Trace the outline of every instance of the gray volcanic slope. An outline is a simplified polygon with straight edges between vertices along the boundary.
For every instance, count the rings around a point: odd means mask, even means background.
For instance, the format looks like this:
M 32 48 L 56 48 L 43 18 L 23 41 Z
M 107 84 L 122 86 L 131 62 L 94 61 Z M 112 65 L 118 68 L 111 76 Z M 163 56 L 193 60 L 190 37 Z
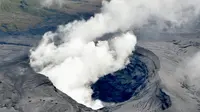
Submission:
M 170 111 L 177 112 L 190 112 L 188 111 L 195 112 L 199 112 L 199 96 L 198 94 L 199 90 L 193 91 L 192 86 L 188 85 L 187 78 L 193 76 L 191 75 L 195 73 L 195 71 L 191 70 L 193 68 L 187 68 L 188 63 L 193 59 L 194 55 L 196 55 L 200 50 L 200 39 L 198 38 L 181 38 L 183 39 L 169 41 L 165 42 L 141 42 L 140 45 L 152 51 L 159 57 L 161 65 L 161 67 L 158 73 L 159 73 L 163 87 L 168 91 L 168 93 L 172 99 L 172 107 L 167 110 L 167 112 L 172 112 Z M 184 74 L 188 74 L 185 77 Z M 197 66 L 199 65 L 194 65 Z
M 145 27 L 135 31 L 138 38 L 138 41 L 135 53 L 143 64 L 144 62 L 148 71 L 148 78 L 144 81 L 147 86 L 135 89 L 135 90 L 140 92 L 138 94 L 134 95 L 129 99 L 123 102 L 115 104 L 108 104 L 104 108 L 97 110 L 93 110 L 84 106 L 84 105 L 79 104 L 71 98 L 54 87 L 50 80 L 46 77 L 33 71 L 29 64 L 29 50 L 38 44 L 41 38 L 41 35 L 47 31 L 51 30 L 55 30 L 57 25 L 61 24 L 65 24 L 75 19 L 79 19 L 80 14 L 85 14 L 85 18 L 88 18 L 92 14 L 99 11 L 101 0 L 77 0 L 67 0 L 67 5 L 62 8 L 55 6 L 45 8 L 40 6 L 40 0 L 0 0 L 0 112 L 163 112 L 200 112 L 200 90 L 195 90 L 187 81 L 187 77 L 182 74 L 190 69 L 184 69 L 184 65 L 189 62 L 192 57 L 199 51 L 200 46 L 199 27 L 189 30 L 186 29 L 187 33 L 176 33 L 176 31 L 172 31 L 169 33 L 153 27 Z M 168 95 L 163 95 L 164 92 Z M 138 75 L 135 71 L 134 74 Z M 109 36 L 113 34 L 108 34 Z
M 94 111 L 86 107 L 77 103 L 65 94 L 56 89 L 49 80 L 45 76 L 35 73 L 30 67 L 28 61 L 28 52 L 32 45 L 24 43 L 33 43 L 31 38 L 26 38 L 20 37 L 22 41 L 14 41 L 11 39 L 7 41 L 0 43 L 0 96 L 0 112 L 84 112 L 88 111 L 89 112 Z M 169 80 L 171 81 L 174 74 L 178 65 L 182 63 L 185 58 L 194 55 L 199 49 L 199 45 L 200 39 L 196 38 L 194 39 L 190 39 L 167 41 L 157 41 L 151 42 L 143 41 L 139 41 L 138 45 L 144 48 L 137 47 L 136 52 L 143 56 L 142 61 L 146 63 L 149 71 L 149 74 L 153 74 L 149 83 L 152 85 L 147 88 L 137 96 L 125 102 L 98 110 L 96 111 L 104 111 L 127 112 L 131 112 L 135 111 L 138 112 L 142 111 L 147 112 L 150 108 L 154 108 L 158 107 L 160 103 L 155 93 L 159 90 L 155 86 L 155 84 L 159 84 L 160 82 L 157 76 L 158 75 L 160 76 L 163 86 L 170 96 L 176 96 L 176 90 L 168 90 L 173 89 L 172 86 L 178 86 L 174 89 L 178 89 L 182 91 L 189 91 L 172 83 L 169 84 Z M 179 103 L 179 104 L 173 104 L 169 110 L 177 110 L 176 112 L 182 111 L 175 108 L 178 105 L 179 107 L 187 105 L 189 107 L 196 105 L 185 103 L 185 97 L 180 95 L 181 99 L 172 99 L 172 103 Z M 191 110 L 190 109 L 183 111 L 183 112 L 187 112 Z M 146 94 L 148 90 L 152 90 Z M 198 99 L 190 99 L 193 101 Z M 136 101 L 140 99 L 140 102 Z M 162 110 L 156 109 L 154 109 L 160 111 Z M 183 103 L 180 103 L 182 101 Z

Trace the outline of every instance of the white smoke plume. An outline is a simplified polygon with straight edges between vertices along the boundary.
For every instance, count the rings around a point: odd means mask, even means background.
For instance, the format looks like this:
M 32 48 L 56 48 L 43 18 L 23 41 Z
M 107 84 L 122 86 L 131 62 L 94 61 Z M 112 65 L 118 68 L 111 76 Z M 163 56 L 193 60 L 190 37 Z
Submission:
M 96 14 L 88 20 L 75 21 L 67 24 L 68 25 L 61 25 L 56 32 L 48 32 L 44 35 L 42 40 L 36 49 L 31 50 L 30 61 L 31 66 L 38 72 L 43 74 L 50 78 L 50 79 L 57 88 L 65 93 L 71 97 L 78 102 L 94 109 L 97 109 L 103 107 L 102 102 L 97 100 L 93 101 L 91 98 L 92 91 L 89 86 L 93 83 L 98 80 L 99 77 L 123 68 L 128 62 L 128 58 L 130 54 L 131 56 L 133 50 L 136 43 L 136 37 L 130 31 L 137 27 L 141 27 L 146 24 L 147 24 L 149 19 L 156 18 L 160 20 L 169 21 L 176 26 L 180 26 L 190 21 L 194 18 L 198 16 L 200 8 L 199 6 L 200 2 L 199 0 L 130 0 L 111 0 L 110 2 L 106 1 L 103 1 L 103 6 L 100 13 Z M 110 33 L 115 33 L 118 32 L 123 32 L 119 35 L 103 41 L 98 41 L 103 35 Z M 48 3 L 55 3 L 52 0 Z
M 98 80 L 99 77 L 117 70 L 123 67 L 127 63 L 128 57 L 132 52 L 136 43 L 136 37 L 130 33 L 124 34 L 118 37 L 116 37 L 109 41 L 100 41 L 95 45 L 93 41 L 86 43 L 80 40 L 73 40 L 69 42 L 63 44 L 58 47 L 54 45 L 54 44 L 50 42 L 49 37 L 53 37 L 54 34 L 50 33 L 44 34 L 43 40 L 39 46 L 36 51 L 32 52 L 31 59 L 31 65 L 36 69 L 39 67 L 41 73 L 47 75 L 52 81 L 56 87 L 73 98 L 80 103 L 85 104 L 86 106 L 94 108 L 94 109 L 102 107 L 99 101 L 92 101 L 91 96 L 92 92 L 89 84 L 93 83 Z

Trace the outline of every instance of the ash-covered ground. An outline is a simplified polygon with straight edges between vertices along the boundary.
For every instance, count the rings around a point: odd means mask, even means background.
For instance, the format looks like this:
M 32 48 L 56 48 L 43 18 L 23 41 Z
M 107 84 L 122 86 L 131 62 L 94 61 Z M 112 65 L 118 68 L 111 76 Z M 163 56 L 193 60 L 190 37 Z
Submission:
M 200 38 L 199 25 L 198 20 L 185 25 L 185 27 L 179 28 L 172 28 L 160 29 L 157 25 L 151 24 L 134 29 L 138 41 L 132 55 L 129 56 L 130 62 L 126 67 L 120 70 L 101 77 L 94 83 L 91 83 L 90 87 L 93 91 L 92 98 L 101 100 L 104 104 L 103 108 L 96 110 L 94 110 L 76 102 L 66 94 L 57 89 L 49 79 L 43 74 L 36 73 L 31 67 L 29 62 L 30 50 L 31 49 L 37 46 L 43 34 L 47 31 L 55 31 L 58 25 L 67 23 L 74 20 L 79 20 L 83 18 L 87 19 L 99 10 L 100 5 L 99 1 L 94 3 L 89 0 L 83 1 L 73 1 L 69 0 L 63 10 L 60 6 L 60 2 L 46 5 L 41 2 L 37 13 L 36 11 L 36 7 L 30 4 L 35 4 L 36 2 L 26 0 L 18 1 L 9 0 L 7 1 L 2 0 L 0 3 L 1 11 L 4 16 L 0 16 L 0 18 L 5 18 L 0 20 L 1 25 L 0 30 L 0 112 L 199 112 L 200 107 L 199 92 L 199 58 Z M 18 13 L 16 16 L 8 20 L 13 14 Z M 30 25 L 27 20 L 33 21 Z M 13 6 L 16 11 L 12 11 Z M 67 6 L 69 3 L 74 5 Z M 85 6 L 88 8 L 79 8 Z M 40 16 L 44 14 L 44 18 Z M 108 35 L 116 35 L 112 33 Z

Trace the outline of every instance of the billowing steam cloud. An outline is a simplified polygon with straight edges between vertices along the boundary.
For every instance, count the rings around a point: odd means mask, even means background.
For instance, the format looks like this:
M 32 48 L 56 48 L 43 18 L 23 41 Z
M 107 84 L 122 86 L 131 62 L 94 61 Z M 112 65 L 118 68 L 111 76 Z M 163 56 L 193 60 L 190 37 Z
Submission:
M 180 26 L 190 21 L 194 18 L 199 14 L 200 6 L 199 8 L 200 0 L 111 0 L 110 2 L 104 1 L 103 6 L 100 13 L 96 14 L 88 20 L 75 21 L 66 25 L 59 26 L 58 30 L 55 32 L 48 32 L 44 35 L 42 40 L 39 45 L 35 50 L 31 50 L 30 61 L 31 66 L 37 71 L 49 77 L 55 86 L 62 91 L 67 94 L 78 102 L 83 104 L 94 109 L 97 109 L 103 107 L 102 102 L 97 100 L 93 101 L 91 98 L 92 91 L 89 86 L 93 83 L 98 80 L 98 78 L 108 73 L 110 73 L 123 68 L 128 62 L 128 58 L 132 53 L 133 50 L 136 43 L 136 37 L 130 31 L 137 27 L 141 27 L 149 22 L 150 19 L 154 19 L 158 20 L 169 21 L 175 26 Z M 120 33 L 122 34 L 109 38 L 106 40 L 99 41 L 101 37 L 109 33 Z M 51 0 L 53 4 L 57 0 Z
M 99 41 L 96 45 L 93 41 L 85 43 L 80 39 L 73 39 L 68 42 L 62 44 L 58 46 L 55 46 L 51 39 L 53 38 L 54 34 L 48 33 L 44 35 L 43 40 L 39 46 L 36 51 L 32 52 L 31 59 L 31 64 L 35 69 L 39 68 L 40 72 L 48 76 L 52 81 L 56 87 L 70 96 L 80 103 L 84 104 L 95 109 L 103 106 L 99 101 L 92 101 L 91 96 L 92 92 L 89 86 L 90 83 L 94 83 L 99 77 L 117 70 L 123 67 L 127 63 L 128 57 L 132 52 L 136 43 L 136 37 L 130 33 L 122 34 L 121 36 L 113 38 L 112 40 L 106 41 Z

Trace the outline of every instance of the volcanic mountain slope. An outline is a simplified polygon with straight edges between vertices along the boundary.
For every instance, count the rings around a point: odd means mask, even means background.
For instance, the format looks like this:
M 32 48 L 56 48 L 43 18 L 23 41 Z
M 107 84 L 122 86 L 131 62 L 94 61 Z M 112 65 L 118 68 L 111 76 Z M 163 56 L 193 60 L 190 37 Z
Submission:
M 59 18 L 59 14 L 65 14 L 66 20 L 67 16 L 69 18 L 71 18 L 66 15 L 77 15 L 85 13 L 93 13 L 98 11 L 101 3 L 101 0 L 94 1 L 88 0 L 81 1 L 67 0 L 68 1 L 64 4 L 63 4 L 62 8 L 59 6 L 43 6 L 41 0 L 1 0 L 0 3 L 0 31 L 6 32 L 21 31 L 27 30 L 30 28 L 32 28 L 38 25 L 39 23 L 47 21 L 47 19 L 51 16 L 58 16 L 57 21 Z M 64 18 L 62 21 L 64 22 Z M 58 23 L 61 24 L 63 23 Z
M 14 31 L 23 30 L 29 28 L 31 26 L 33 26 L 42 21 L 42 19 L 43 18 L 39 17 L 39 11 L 38 14 L 35 6 L 34 4 L 30 5 L 23 0 L 1 0 L 0 3 L 0 25 L 1 25 L 0 29 L 3 31 Z M 46 10 L 40 9 L 40 13 L 42 14 Z M 26 7 L 28 7 L 29 8 L 25 10 Z M 30 9 L 35 9 L 31 11 Z M 31 20 L 31 24 L 30 22 Z M 29 11 L 26 11 L 27 10 Z
M 80 13 L 88 13 L 98 12 L 99 6 L 101 0 L 94 1 L 90 0 L 67 0 L 60 9 L 60 4 L 56 3 L 53 5 L 43 5 L 41 0 L 1 0 L 0 4 L 0 79 L 0 112 L 92 112 L 95 111 L 78 103 L 65 94 L 56 89 L 47 77 L 44 76 L 33 71 L 29 64 L 29 50 L 40 40 L 41 36 L 37 37 L 32 35 L 41 35 L 47 31 L 51 31 L 61 24 L 65 24 L 77 17 L 80 19 Z M 176 34 L 157 35 L 159 31 L 153 29 L 153 33 L 147 27 L 147 32 L 136 33 L 139 40 L 134 56 L 137 55 L 137 56 L 141 63 L 145 64 L 148 72 L 145 76 L 145 86 L 139 87 L 135 90 L 137 94 L 128 97 L 126 101 L 115 104 L 109 104 L 105 107 L 99 110 L 95 110 L 98 112 L 148 112 L 199 112 L 199 94 L 198 85 L 200 83 L 192 83 L 196 80 L 191 80 L 190 76 L 193 76 L 193 72 L 199 72 L 185 66 L 198 51 L 199 53 L 200 39 L 198 38 L 199 32 L 193 33 L 186 33 L 176 36 Z M 25 36 L 15 36 L 15 32 L 20 32 L 24 31 L 28 34 L 32 34 L 31 36 L 23 35 Z M 161 40 L 151 40 L 147 37 L 155 37 L 155 35 Z M 2 32 L 8 32 L 9 36 L 3 37 L 1 35 Z M 140 40 L 142 35 L 144 38 L 143 42 Z M 11 32 L 14 32 L 14 36 L 10 36 Z M 198 69 L 198 64 L 193 67 Z M 196 76 L 191 79 L 199 79 Z M 126 80 L 121 82 L 126 84 Z M 184 36 L 190 37 L 185 39 Z M 98 96 L 93 98 L 99 98 Z
M 200 107 L 199 106 L 199 101 L 200 103 L 198 92 L 199 94 L 198 86 L 195 85 L 194 81 L 199 79 L 197 74 L 196 76 L 195 77 L 196 72 L 200 73 L 197 71 L 195 71 L 196 67 L 198 68 L 198 64 L 195 64 L 195 62 L 198 62 L 199 55 L 198 54 L 200 50 L 200 39 L 198 38 L 181 38 L 178 40 L 173 40 L 165 42 L 145 42 L 141 44 L 139 44 L 146 48 L 147 48 L 152 51 L 159 57 L 161 65 L 161 69 L 158 72 L 162 82 L 163 86 L 168 92 L 172 100 L 172 106 L 169 110 L 169 111 L 182 112 L 186 112 L 190 111 L 194 112 L 198 112 Z
M 0 77 L 1 94 L 0 97 L 0 112 L 76 112 L 78 111 L 83 112 L 87 111 L 91 112 L 92 110 L 84 106 L 77 103 L 65 94 L 56 89 L 52 84 L 45 76 L 35 73 L 30 67 L 28 63 L 28 51 L 32 45 L 29 46 L 23 45 L 23 42 L 19 42 L 5 43 L 1 43 L 1 55 L 0 62 L 1 60 Z M 170 97 L 171 97 L 172 103 L 169 109 L 165 110 L 180 112 L 186 112 L 190 111 L 195 112 L 195 110 L 198 106 L 193 102 L 198 102 L 198 97 L 194 96 L 193 98 L 189 98 L 187 94 L 182 94 L 186 91 L 190 90 L 176 81 L 178 83 L 169 83 L 169 80 L 175 79 L 175 72 L 177 67 L 182 63 L 184 58 L 194 55 L 199 50 L 199 46 L 198 42 L 200 41 L 197 37 L 196 39 L 189 39 L 169 41 L 157 41 L 151 42 L 141 41 L 137 44 L 145 48 L 137 48 L 136 52 L 143 55 L 143 61 L 147 64 L 149 72 L 153 73 L 152 78 L 150 81 L 152 86 L 147 86 L 146 89 L 136 96 L 125 102 L 98 110 L 96 111 L 107 111 L 111 112 L 113 111 L 120 112 L 124 111 L 127 112 L 135 110 L 136 112 L 143 111 L 145 112 L 149 110 L 155 109 L 159 112 L 162 110 L 162 103 L 166 107 L 168 106 L 164 103 L 167 101 L 162 102 L 163 100 L 159 99 L 159 85 L 160 81 L 158 75 L 160 76 L 162 85 L 161 85 Z M 178 98 L 174 98 L 175 94 L 180 96 Z M 161 63 L 161 67 L 159 70 L 159 63 Z M 189 110 L 184 111 L 185 107 Z M 181 94 L 179 90 L 184 91 Z M 146 49 L 152 50 L 150 51 L 144 49 Z M 153 51 L 154 53 L 150 52 Z

